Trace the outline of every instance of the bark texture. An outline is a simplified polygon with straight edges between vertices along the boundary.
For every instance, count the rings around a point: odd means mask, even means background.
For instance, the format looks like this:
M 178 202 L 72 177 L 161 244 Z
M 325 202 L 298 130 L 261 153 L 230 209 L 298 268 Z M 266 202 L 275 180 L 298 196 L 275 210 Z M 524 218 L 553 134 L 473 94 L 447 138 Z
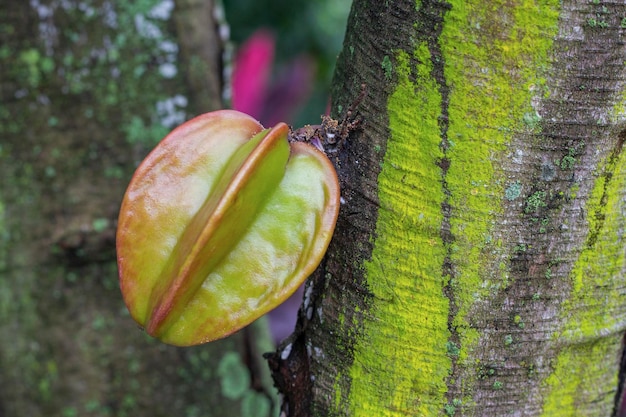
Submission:
M 333 113 L 343 115 L 363 82 L 367 85 L 367 98 L 358 109 L 367 123 L 361 133 L 353 135 L 340 159 L 345 204 L 324 266 L 309 284 L 300 316 L 299 331 L 280 349 L 272 362 L 278 383 L 286 394 L 285 409 L 290 416 L 330 415 L 599 416 L 617 415 L 622 379 L 623 338 L 626 325 L 624 234 L 626 227 L 626 158 L 623 154 L 625 109 L 625 4 L 599 1 L 416 1 L 381 2 L 355 0 L 335 78 Z
M 259 355 L 271 345 L 262 324 L 251 327 L 229 339 L 211 345 L 186 349 L 168 347 L 147 337 L 131 322 L 118 289 L 114 242 L 117 213 L 124 189 L 137 163 L 170 128 L 199 111 L 214 109 L 220 101 L 219 87 L 205 87 L 196 74 L 188 75 L 185 65 L 179 65 L 177 51 L 186 51 L 186 63 L 200 60 L 180 32 L 202 24 L 209 32 L 216 27 L 208 10 L 186 26 L 180 12 L 174 26 L 171 1 L 91 1 L 22 0 L 0 2 L 0 240 L 0 398 L 0 416 L 195 416 L 202 415 L 265 416 L 271 414 L 273 397 L 268 393 L 269 375 Z M 207 50 L 220 51 L 216 36 L 204 40 Z M 212 104 L 197 103 L 186 95 L 192 92 Z

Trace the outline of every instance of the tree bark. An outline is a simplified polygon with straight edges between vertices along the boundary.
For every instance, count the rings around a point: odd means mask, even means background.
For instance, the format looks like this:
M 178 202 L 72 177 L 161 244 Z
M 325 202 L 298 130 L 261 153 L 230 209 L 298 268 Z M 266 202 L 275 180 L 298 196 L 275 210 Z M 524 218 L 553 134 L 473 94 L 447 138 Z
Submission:
M 223 74 L 226 63 L 223 62 L 224 45 L 223 34 L 220 25 L 224 23 L 217 20 L 216 4 L 214 0 L 175 0 L 176 7 L 174 17 L 176 32 L 180 40 L 180 65 L 184 70 L 191 100 L 191 104 L 198 114 L 223 108 L 222 100 L 224 84 Z
M 137 163 L 170 128 L 201 111 L 214 110 L 221 100 L 221 87 L 207 87 L 178 60 L 177 51 L 186 51 L 186 60 L 200 63 L 183 35 L 184 17 L 178 13 L 175 26 L 166 1 L 0 1 L 0 282 L 0 416 L 216 416 L 271 415 L 273 404 L 269 376 L 259 354 L 272 346 L 261 322 L 224 341 L 186 350 L 157 343 L 138 330 L 127 313 L 118 289 L 114 245 L 117 213 L 123 192 Z M 211 12 L 194 16 L 209 31 L 216 29 Z M 217 35 L 206 40 L 205 50 L 221 51 Z
M 614 2 L 590 1 L 383 1 L 354 0 L 334 82 L 332 112 L 341 119 L 364 82 L 368 94 L 357 110 L 365 121 L 363 129 L 352 135 L 340 157 L 339 171 L 345 203 L 324 264 L 308 283 L 296 333 L 270 359 L 275 379 L 285 397 L 284 411 L 290 416 L 454 416 L 617 416 L 623 381 L 623 342 L 626 320 L 624 234 L 626 230 L 626 159 L 622 151 L 625 138 L 625 4 Z

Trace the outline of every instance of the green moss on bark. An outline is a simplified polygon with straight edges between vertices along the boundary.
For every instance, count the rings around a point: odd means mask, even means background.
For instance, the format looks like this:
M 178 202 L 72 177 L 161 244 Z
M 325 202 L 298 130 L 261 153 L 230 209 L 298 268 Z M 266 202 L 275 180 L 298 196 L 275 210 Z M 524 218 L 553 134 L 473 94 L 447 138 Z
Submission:
M 396 54 L 394 65 L 398 82 L 388 104 L 391 136 L 387 144 L 384 166 L 378 180 L 381 205 L 376 232 L 376 245 L 371 261 L 366 264 L 369 285 L 377 302 L 373 312 L 376 318 L 367 325 L 367 343 L 356 348 L 354 365 L 351 370 L 352 386 L 350 392 L 351 414 L 367 416 L 377 413 L 381 406 L 389 410 L 412 410 L 421 415 L 436 415 L 445 401 L 445 382 L 450 366 L 450 359 L 446 351 L 448 302 L 442 291 L 444 283 L 441 273 L 445 250 L 440 234 L 440 206 L 444 198 L 442 188 L 430 186 L 438 183 L 441 174 L 437 161 L 442 157 L 438 124 L 441 107 L 441 97 L 437 84 L 432 78 L 432 58 L 426 44 L 420 43 L 412 55 L 402 52 Z M 376 381 L 387 381 L 384 385 Z M 415 350 L 406 348 L 414 345 Z
M 509 284 L 507 253 L 501 241 L 493 238 L 497 218 L 506 195 L 507 182 L 500 165 L 514 134 L 532 132 L 539 128 L 539 123 L 528 124 L 529 115 L 536 115 L 531 99 L 543 96 L 549 49 L 556 31 L 559 1 L 541 3 L 522 1 L 513 5 L 495 2 L 488 8 L 481 2 L 453 1 L 445 13 L 441 33 L 437 38 L 420 41 L 408 52 L 396 51 L 386 69 L 392 68 L 396 86 L 388 101 L 390 135 L 378 184 L 379 210 L 372 260 L 366 263 L 368 285 L 375 301 L 362 338 L 355 351 L 350 397 L 353 415 L 370 415 L 383 407 L 390 416 L 407 412 L 427 416 L 448 412 L 454 399 L 461 398 L 454 410 L 469 409 L 475 381 L 468 378 L 456 381 L 455 367 L 462 366 L 467 376 L 475 366 L 473 352 L 480 336 L 470 323 L 470 312 L 478 300 L 485 300 Z M 448 398 L 449 385 L 456 385 L 454 397 Z M 501 383 L 498 389 L 506 390 L 508 385 Z M 521 184 L 515 198 L 522 194 Z

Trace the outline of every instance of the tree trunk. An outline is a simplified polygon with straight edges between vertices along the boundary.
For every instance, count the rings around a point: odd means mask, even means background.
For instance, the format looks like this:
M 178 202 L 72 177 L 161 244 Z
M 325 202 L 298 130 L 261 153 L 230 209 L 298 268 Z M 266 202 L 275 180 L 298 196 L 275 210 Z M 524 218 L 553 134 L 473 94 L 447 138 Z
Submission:
M 133 324 L 122 301 L 117 282 L 114 241 L 117 213 L 122 194 L 137 163 L 169 129 L 189 116 L 220 107 L 219 70 L 214 79 L 203 82 L 197 71 L 210 56 L 220 56 L 220 48 L 210 8 L 194 9 L 194 21 L 184 24 L 194 6 L 189 0 L 172 14 L 171 3 L 154 0 L 136 2 L 95 0 L 91 1 L 15 0 L 0 2 L 0 314 L 0 416 L 216 416 L 271 415 L 270 377 L 259 355 L 271 345 L 261 322 L 220 343 L 187 349 L 170 347 L 149 339 Z M 192 41 L 212 31 L 200 52 Z M 182 65 L 178 62 L 177 51 L 185 55 Z
M 332 113 L 342 118 L 364 82 L 368 94 L 357 110 L 365 121 L 362 130 L 352 135 L 339 159 L 344 205 L 325 263 L 308 284 L 297 331 L 270 360 L 276 382 L 285 395 L 284 411 L 290 416 L 616 416 L 623 379 L 622 359 L 626 314 L 624 236 L 626 229 L 626 157 L 621 153 L 626 136 L 625 3 L 572 0 L 555 1 L 354 1 L 334 83 Z

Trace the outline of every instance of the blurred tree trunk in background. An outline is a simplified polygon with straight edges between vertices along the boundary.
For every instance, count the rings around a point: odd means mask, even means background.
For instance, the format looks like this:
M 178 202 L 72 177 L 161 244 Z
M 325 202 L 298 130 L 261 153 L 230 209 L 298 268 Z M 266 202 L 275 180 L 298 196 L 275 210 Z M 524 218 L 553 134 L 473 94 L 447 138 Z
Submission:
M 288 416 L 616 416 L 624 380 L 623 341 L 626 325 L 626 156 L 623 151 L 626 134 L 626 3 L 593 0 L 547 0 L 543 1 L 459 0 L 386 1 L 354 0 L 334 83 L 332 112 L 342 118 L 364 83 L 368 94 L 358 108 L 365 121 L 364 129 L 352 135 L 340 157 L 343 203 L 338 224 L 323 267 L 307 286 L 297 331 L 269 361 L 286 400 L 284 408 Z
M 210 0 L 181 0 L 174 11 L 172 1 L 40 0 L 7 0 L 0 2 L 0 247 L 0 416 L 207 416 L 270 415 L 273 398 L 268 392 L 268 372 L 258 353 L 270 349 L 263 324 L 253 326 L 226 340 L 201 347 L 183 349 L 170 347 L 149 339 L 131 322 L 118 290 L 114 245 L 117 211 L 124 189 L 137 163 L 168 130 L 189 116 L 221 107 L 221 46 Z

